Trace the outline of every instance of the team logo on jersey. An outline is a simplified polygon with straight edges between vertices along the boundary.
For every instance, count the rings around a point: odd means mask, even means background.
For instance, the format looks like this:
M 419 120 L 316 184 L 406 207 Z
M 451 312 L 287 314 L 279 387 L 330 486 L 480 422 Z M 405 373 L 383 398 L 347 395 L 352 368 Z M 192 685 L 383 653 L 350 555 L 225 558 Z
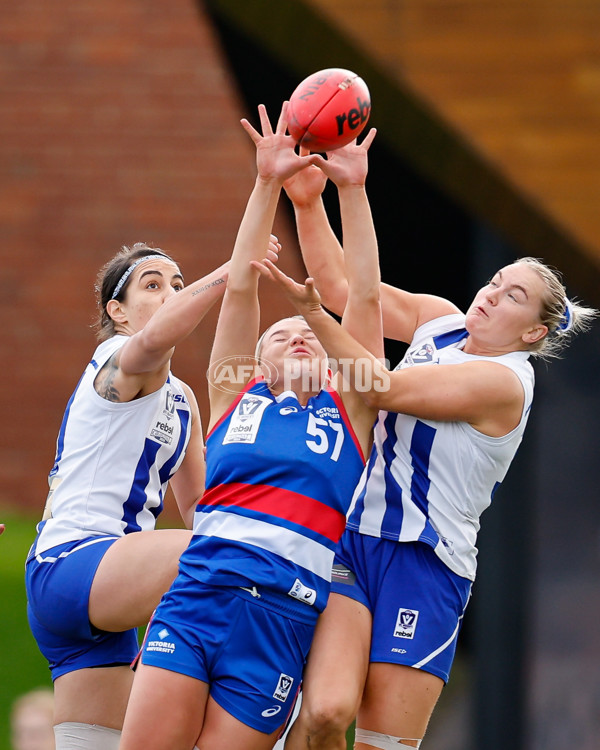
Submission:
M 294 681 L 292 677 L 281 673 L 279 679 L 277 686 L 273 694 L 273 698 L 281 702 L 285 702 L 287 699 L 292 686 Z
M 168 421 L 175 416 L 176 406 L 179 403 L 184 404 L 186 403 L 184 395 L 182 394 L 173 393 L 171 390 L 167 390 L 165 397 L 165 405 L 163 409 L 163 413 Z
M 442 543 L 446 549 L 447 553 L 451 556 L 454 555 L 453 541 L 444 537 L 440 537 L 440 539 Z
M 282 415 L 287 415 L 292 413 L 296 413 L 298 412 L 298 408 L 294 406 L 285 406 L 280 408 L 279 413 Z
M 310 605 L 314 604 L 316 600 L 316 591 L 313 589 L 306 586 L 298 579 L 296 579 L 292 587 L 288 593 L 288 595 Z
M 418 364 L 429 363 L 433 361 L 433 356 L 435 351 L 434 347 L 431 343 L 427 343 L 419 347 L 408 351 L 405 357 L 404 363 L 407 365 L 414 365 Z
M 410 639 L 414 637 L 415 632 L 419 615 L 419 611 L 401 608 L 399 610 L 394 632 L 394 637 Z
M 268 405 L 272 403 L 271 399 L 254 394 L 245 394 L 240 401 L 231 416 L 229 425 L 225 436 L 223 440 L 223 444 L 236 443 L 245 443 L 250 444 L 255 442 L 264 412 Z
M 174 394 L 168 389 L 165 395 L 165 404 L 163 412 L 167 420 L 171 419 L 175 416 L 175 411 Z

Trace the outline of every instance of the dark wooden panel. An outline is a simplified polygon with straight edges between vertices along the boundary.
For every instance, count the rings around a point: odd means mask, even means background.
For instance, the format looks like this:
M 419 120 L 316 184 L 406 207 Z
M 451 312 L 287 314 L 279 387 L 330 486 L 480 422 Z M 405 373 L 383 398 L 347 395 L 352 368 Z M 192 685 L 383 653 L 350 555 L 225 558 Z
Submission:
M 345 0 L 309 0 L 309 4 L 323 12 L 431 107 L 433 111 L 470 143 L 477 153 L 522 194 L 574 238 L 580 250 L 595 264 L 600 256 L 600 137 L 600 4 L 594 0 L 531 0 L 420 0 L 352 2 Z M 574 265 L 573 255 L 569 255 L 568 265 Z
M 251 36 L 299 79 L 320 68 L 342 66 L 357 70 L 368 82 L 374 103 L 372 121 L 389 146 L 427 178 L 495 228 L 525 254 L 541 257 L 562 269 L 574 290 L 591 304 L 600 304 L 600 228 L 594 212 L 594 155 L 575 154 L 569 128 L 585 126 L 586 144 L 593 147 L 594 105 L 584 109 L 584 100 L 565 93 L 559 83 L 553 93 L 546 93 L 547 78 L 573 79 L 561 58 L 539 56 L 552 19 L 565 31 L 561 50 L 593 50 L 595 7 L 577 0 L 573 18 L 560 6 L 551 18 L 544 17 L 543 3 L 466 0 L 459 2 L 408 0 L 402 3 L 374 0 L 368 3 L 343 0 L 290 0 L 284 4 L 263 0 L 243 4 L 235 0 L 205 0 L 210 11 Z M 551 170 L 550 154 L 559 161 L 581 164 L 581 192 L 575 197 L 565 171 Z M 586 101 L 596 101 L 588 93 L 594 86 L 593 66 L 574 78 L 586 81 Z M 554 35 L 545 46 L 554 46 Z

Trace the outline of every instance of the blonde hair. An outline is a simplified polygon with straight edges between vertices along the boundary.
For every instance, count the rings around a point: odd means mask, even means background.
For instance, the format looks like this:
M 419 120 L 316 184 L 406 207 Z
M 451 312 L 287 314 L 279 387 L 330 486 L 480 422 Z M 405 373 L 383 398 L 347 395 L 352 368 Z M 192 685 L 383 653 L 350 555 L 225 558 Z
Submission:
M 513 265 L 525 265 L 535 271 L 545 284 L 546 289 L 541 299 L 540 320 L 548 329 L 548 334 L 528 348 L 533 358 L 548 359 L 559 357 L 562 351 L 570 342 L 573 335 L 588 330 L 593 319 L 599 315 L 598 310 L 584 306 L 577 300 L 568 298 L 561 274 L 558 270 L 547 265 L 539 259 L 531 257 L 518 258 Z
M 283 320 L 290 319 L 299 319 L 304 320 L 304 317 L 301 315 L 293 315 L 276 321 L 266 328 L 260 336 L 258 340 L 255 349 L 255 353 L 254 355 L 260 364 L 260 355 L 264 341 L 265 337 L 274 325 L 275 325 Z

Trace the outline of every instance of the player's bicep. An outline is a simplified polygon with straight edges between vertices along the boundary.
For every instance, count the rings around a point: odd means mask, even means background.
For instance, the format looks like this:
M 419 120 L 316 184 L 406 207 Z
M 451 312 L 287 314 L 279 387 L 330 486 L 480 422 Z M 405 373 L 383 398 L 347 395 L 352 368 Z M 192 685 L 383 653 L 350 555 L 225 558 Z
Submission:
M 467 422 L 474 425 L 484 423 L 504 423 L 506 409 L 511 411 L 511 421 L 514 421 L 514 411 L 522 405 L 523 391 L 517 376 L 508 368 L 496 363 L 472 362 L 455 365 L 432 365 L 408 368 L 390 373 L 391 386 L 389 391 L 381 393 L 378 400 L 380 408 L 405 413 L 418 418 L 439 421 L 456 421 Z
M 445 315 L 460 313 L 459 308 L 446 299 L 433 295 L 411 293 L 388 284 L 381 284 L 381 296 L 384 336 L 390 339 L 410 343 L 417 328 L 426 322 Z

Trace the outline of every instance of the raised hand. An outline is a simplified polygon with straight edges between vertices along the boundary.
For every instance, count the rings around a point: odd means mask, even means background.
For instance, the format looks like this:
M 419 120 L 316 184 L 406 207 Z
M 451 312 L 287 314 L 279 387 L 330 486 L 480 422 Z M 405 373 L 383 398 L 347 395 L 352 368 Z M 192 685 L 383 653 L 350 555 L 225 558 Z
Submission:
M 292 137 L 286 134 L 287 128 L 287 115 L 288 101 L 284 103 L 274 132 L 265 107 L 261 103 L 258 108 L 262 134 L 253 127 L 248 120 L 242 119 L 241 124 L 253 141 L 257 150 L 256 155 L 258 175 L 265 180 L 275 180 L 282 183 L 303 168 L 316 162 L 317 155 L 300 155 L 295 152 L 295 142 Z
M 274 234 L 271 234 L 269 240 L 266 257 L 268 259 L 274 263 L 277 263 L 279 258 L 279 254 L 281 250 L 281 244 L 278 239 Z
M 295 174 L 284 182 L 283 186 L 290 200 L 298 207 L 311 204 L 321 195 L 327 182 L 327 177 L 322 169 L 314 165 L 310 165 Z M 309 155 L 309 151 L 306 147 L 300 146 L 299 151 L 299 155 L 304 156 Z
M 306 315 L 313 311 L 321 309 L 321 298 L 315 286 L 313 278 L 307 278 L 304 284 L 300 284 L 277 268 L 269 259 L 265 259 L 261 262 L 257 261 L 251 261 L 251 265 L 259 271 L 264 276 L 275 282 L 280 288 L 292 304 L 301 315 Z
M 372 128 L 360 144 L 355 140 L 346 146 L 327 153 L 327 160 L 318 155 L 315 164 L 339 187 L 354 185 L 364 186 L 368 170 L 368 150 L 376 135 L 376 129 Z

